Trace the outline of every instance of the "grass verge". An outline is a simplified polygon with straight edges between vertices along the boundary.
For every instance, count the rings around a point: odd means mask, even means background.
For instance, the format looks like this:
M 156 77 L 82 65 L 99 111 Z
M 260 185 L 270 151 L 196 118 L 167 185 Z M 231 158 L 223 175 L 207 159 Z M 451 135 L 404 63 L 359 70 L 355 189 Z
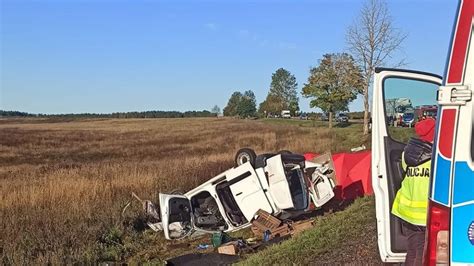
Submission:
M 350 206 L 346 210 L 323 216 L 316 218 L 314 227 L 291 239 L 270 247 L 258 253 L 252 254 L 239 264 L 243 265 L 272 265 L 276 264 L 281 265 L 298 264 L 344 264 L 348 263 L 377 264 L 381 264 L 380 260 L 378 256 L 374 197 L 366 197 L 358 199 Z

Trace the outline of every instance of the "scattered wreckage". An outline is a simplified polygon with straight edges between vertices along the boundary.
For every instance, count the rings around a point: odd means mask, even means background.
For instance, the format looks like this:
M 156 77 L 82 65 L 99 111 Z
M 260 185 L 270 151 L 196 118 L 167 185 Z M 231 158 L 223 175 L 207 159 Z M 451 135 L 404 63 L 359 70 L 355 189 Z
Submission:
M 197 232 L 205 233 L 228 232 L 236 231 L 251 226 L 251 222 L 258 216 L 258 212 L 264 212 L 283 219 L 297 215 L 322 206 L 335 196 L 333 190 L 336 184 L 331 156 L 327 154 L 318 157 L 310 161 L 306 161 L 304 156 L 284 151 L 274 154 L 262 154 L 257 156 L 253 150 L 246 148 L 238 151 L 235 157 L 236 166 L 216 176 L 199 186 L 182 195 L 159 193 L 160 209 L 160 224 L 147 224 L 156 231 L 163 230 L 166 239 L 180 239 Z M 153 211 L 155 217 L 157 212 Z

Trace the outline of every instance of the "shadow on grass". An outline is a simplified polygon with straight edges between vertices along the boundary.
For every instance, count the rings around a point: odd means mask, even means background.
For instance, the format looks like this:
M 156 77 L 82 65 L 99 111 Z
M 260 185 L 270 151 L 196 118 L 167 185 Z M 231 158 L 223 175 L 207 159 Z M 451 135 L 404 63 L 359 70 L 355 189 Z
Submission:
M 335 124 L 334 127 L 337 128 L 346 128 L 351 126 L 353 124 L 350 122 L 339 122 Z

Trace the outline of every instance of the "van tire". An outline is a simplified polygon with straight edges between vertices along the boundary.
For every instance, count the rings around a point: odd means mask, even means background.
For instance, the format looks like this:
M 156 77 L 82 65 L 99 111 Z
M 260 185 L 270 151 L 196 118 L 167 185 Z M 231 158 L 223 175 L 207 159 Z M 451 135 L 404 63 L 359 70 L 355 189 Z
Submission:
M 235 157 L 234 162 L 235 162 L 235 166 L 239 166 L 249 161 L 252 166 L 255 166 L 255 161 L 257 156 L 254 150 L 249 148 L 243 148 L 239 150 L 238 150 Z

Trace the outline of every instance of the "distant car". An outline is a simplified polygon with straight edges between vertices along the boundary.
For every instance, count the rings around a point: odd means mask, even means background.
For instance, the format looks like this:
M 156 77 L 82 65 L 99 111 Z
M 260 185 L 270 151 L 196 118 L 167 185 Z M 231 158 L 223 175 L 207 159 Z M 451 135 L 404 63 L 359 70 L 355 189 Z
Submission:
M 309 118 L 307 114 L 301 114 L 299 117 L 300 120 L 308 120 Z
M 284 151 L 277 154 L 264 154 L 257 156 L 252 149 L 240 149 L 235 158 L 236 166 L 212 178 L 206 182 L 186 193 L 181 195 L 159 194 L 162 226 L 166 239 L 179 239 L 191 235 L 194 231 L 209 232 L 229 232 L 238 230 L 249 226 L 257 211 L 261 209 L 275 215 L 294 212 L 299 213 L 309 210 L 311 207 L 310 200 L 315 207 L 320 207 L 334 197 L 334 181 L 325 174 L 334 171 L 328 166 L 329 162 L 322 164 L 306 161 L 304 156 Z
M 347 115 L 343 113 L 340 113 L 336 115 L 336 122 L 342 123 L 346 123 L 349 122 L 349 119 Z
M 327 114 L 323 113 L 322 115 L 321 113 L 321 121 L 329 121 L 329 118 Z

